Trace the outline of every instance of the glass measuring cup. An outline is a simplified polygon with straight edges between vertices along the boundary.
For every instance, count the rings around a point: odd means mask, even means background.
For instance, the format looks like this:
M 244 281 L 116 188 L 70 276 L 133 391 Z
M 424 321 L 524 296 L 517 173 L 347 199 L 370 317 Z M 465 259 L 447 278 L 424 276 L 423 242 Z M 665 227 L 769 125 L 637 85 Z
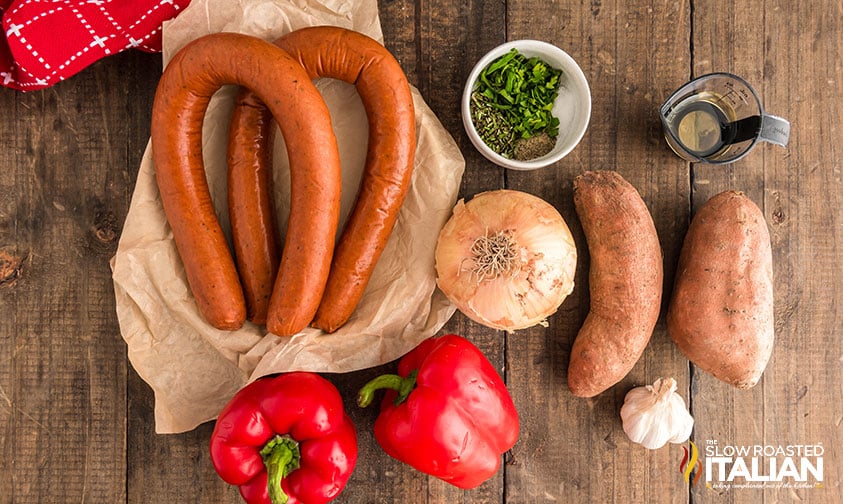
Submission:
M 723 164 L 733 162 L 745 156 L 760 140 L 786 147 L 789 137 L 790 125 L 787 120 L 766 113 L 755 90 L 744 79 L 729 73 L 711 73 L 697 78 L 687 83 L 674 92 L 660 108 L 660 115 L 667 143 L 676 154 L 689 161 L 716 164 Z

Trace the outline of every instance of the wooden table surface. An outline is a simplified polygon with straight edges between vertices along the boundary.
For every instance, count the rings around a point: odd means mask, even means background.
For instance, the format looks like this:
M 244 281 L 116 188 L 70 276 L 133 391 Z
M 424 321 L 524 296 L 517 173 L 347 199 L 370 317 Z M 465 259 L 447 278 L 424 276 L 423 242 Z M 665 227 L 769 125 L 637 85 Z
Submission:
M 376 408 L 358 409 L 352 401 L 359 386 L 394 364 L 331 377 L 347 401 L 360 435 L 360 461 L 338 503 L 734 502 L 843 502 L 843 212 L 843 125 L 843 3 L 832 1 L 721 0 L 578 2 L 530 0 L 483 2 L 380 0 L 380 14 L 387 47 L 397 56 L 408 76 L 461 147 L 467 163 L 460 196 L 506 187 L 539 195 L 557 207 L 572 228 L 581 255 L 576 278 L 578 287 L 548 323 L 511 335 L 481 327 L 457 313 L 443 330 L 470 337 L 503 373 L 523 422 L 520 437 L 497 475 L 474 491 L 462 491 L 423 475 L 385 455 L 371 436 Z M 213 422 L 178 435 L 157 435 L 154 429 L 152 391 L 131 367 L 117 321 L 109 260 L 115 253 L 149 131 L 152 98 L 161 69 L 160 56 L 133 51 L 109 57 L 53 88 L 29 94 L 0 89 L 0 480 L 0 503 L 97 503 L 239 503 L 238 491 L 219 480 L 210 463 L 208 445 Z M 616 169 L 638 189 L 652 213 L 664 249 L 667 299 L 683 237 L 693 212 L 712 195 L 729 188 L 743 191 L 762 208 L 771 233 L 774 263 L 776 345 L 762 381 L 750 391 L 737 391 L 694 368 L 667 338 L 663 311 L 643 359 L 621 383 L 592 400 L 574 398 L 565 386 L 570 347 L 588 308 L 586 245 L 572 203 L 572 178 L 588 169 Z M 573 153 L 549 169 L 532 172 L 505 171 L 488 163 L 472 148 L 462 128 L 459 107 L 461 89 L 473 62 L 498 43 L 521 38 L 543 39 L 564 48 L 580 63 L 592 87 L 593 111 L 589 130 Z M 649 451 L 627 441 L 618 414 L 626 391 L 661 376 L 675 376 L 696 420 L 693 436 L 705 462 L 707 446 L 752 446 L 823 445 L 823 481 L 763 488 L 690 486 L 681 475 L 682 444 Z M 686 163 L 670 152 L 662 136 L 656 110 L 668 94 L 692 76 L 723 70 L 741 75 L 756 87 L 768 110 L 793 123 L 789 147 L 760 145 L 747 157 L 729 166 L 705 166 Z

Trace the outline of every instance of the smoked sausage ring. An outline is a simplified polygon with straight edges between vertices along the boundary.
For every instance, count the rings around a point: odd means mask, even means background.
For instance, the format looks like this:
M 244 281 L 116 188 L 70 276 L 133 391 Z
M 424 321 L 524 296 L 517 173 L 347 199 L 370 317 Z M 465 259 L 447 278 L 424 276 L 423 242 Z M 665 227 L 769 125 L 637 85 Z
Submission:
M 224 84 L 235 84 L 251 89 L 269 108 L 288 144 L 297 146 L 289 151 L 293 208 L 289 220 L 289 241 L 274 287 L 281 295 L 295 296 L 296 302 L 285 304 L 292 309 L 276 313 L 275 331 L 279 334 L 292 334 L 304 328 L 312 319 L 323 293 L 329 270 L 339 218 L 341 173 L 338 149 L 327 107 L 302 66 L 276 45 L 250 36 L 231 33 L 216 33 L 193 41 L 176 54 L 167 66 L 158 85 L 152 111 L 151 138 L 157 181 L 166 215 L 192 291 L 200 311 L 209 323 L 220 329 L 232 330 L 241 326 L 246 316 L 244 295 L 231 253 L 213 207 L 204 170 L 201 138 L 203 121 L 211 96 Z
M 416 144 L 415 115 L 410 86 L 400 65 L 386 48 L 373 39 L 360 33 L 334 26 L 321 26 L 295 30 L 275 42 L 302 65 L 312 79 L 323 77 L 338 79 L 355 85 L 367 114 L 369 132 L 366 163 L 354 207 L 345 225 L 337 246 L 326 288 L 312 325 L 332 333 L 349 319 L 361 298 L 377 262 L 393 229 L 411 180 Z M 268 197 L 260 194 L 270 189 L 256 180 L 255 163 L 265 159 L 262 149 L 269 149 L 267 123 L 261 120 L 261 108 L 254 105 L 260 100 L 242 93 L 234 109 L 240 126 L 230 128 L 229 149 L 247 154 L 251 159 L 230 159 L 229 169 L 236 172 L 233 178 L 251 180 L 229 193 L 231 214 L 243 213 L 254 224 L 233 226 L 233 241 L 256 240 L 255 234 L 262 229 L 271 229 L 270 216 L 256 204 Z M 274 333 L 273 313 L 279 308 L 276 288 L 268 309 L 267 328 Z M 260 298 L 259 284 L 243 285 L 247 291 L 255 291 L 254 298 Z M 257 256 L 241 260 L 254 265 L 263 259 Z M 255 252 L 270 245 L 266 244 L 255 248 Z M 264 233 L 264 240 L 274 239 Z

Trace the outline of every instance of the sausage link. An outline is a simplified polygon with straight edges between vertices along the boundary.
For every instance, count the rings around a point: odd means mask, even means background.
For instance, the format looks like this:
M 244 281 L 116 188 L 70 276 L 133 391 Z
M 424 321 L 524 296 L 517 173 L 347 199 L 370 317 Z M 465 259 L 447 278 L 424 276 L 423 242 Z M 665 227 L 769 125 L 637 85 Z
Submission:
M 345 225 L 337 246 L 327 286 L 312 325 L 332 333 L 349 319 L 360 300 L 377 262 L 393 229 L 411 180 L 416 144 L 415 119 L 412 95 L 405 75 L 399 64 L 387 49 L 376 41 L 362 34 L 338 27 L 321 26 L 299 29 L 275 41 L 304 67 L 312 79 L 327 77 L 355 84 L 367 114 L 369 133 L 366 164 L 354 207 Z M 262 140 L 267 135 L 258 119 L 260 110 L 250 107 L 239 112 L 257 118 L 252 126 L 231 130 L 232 144 L 253 144 Z M 253 192 L 233 196 L 237 200 L 236 209 L 255 216 Z
M 202 155 L 202 123 L 211 97 L 223 84 L 236 84 L 253 90 L 270 109 L 288 143 L 297 147 L 290 150 L 293 208 L 290 218 L 290 229 L 297 240 L 289 240 L 287 264 L 281 263 L 274 289 L 296 298 L 290 310 L 279 312 L 273 332 L 293 334 L 307 325 L 315 313 L 327 279 L 339 217 L 341 178 L 339 154 L 327 107 L 302 67 L 280 48 L 254 37 L 230 33 L 217 33 L 195 40 L 176 54 L 163 73 L 154 99 L 151 129 L 153 155 L 162 203 L 199 310 L 210 324 L 221 329 L 235 329 L 241 326 L 246 316 L 245 300 L 233 259 L 215 213 L 209 192 Z
M 229 131 L 237 131 L 255 127 L 258 132 L 254 142 L 229 141 L 227 153 L 228 173 L 228 201 L 234 256 L 245 296 L 247 319 L 257 324 L 265 324 L 270 298 L 279 268 L 279 248 L 275 229 L 276 221 L 271 198 L 271 177 L 272 147 L 275 128 L 270 111 L 257 98 L 255 94 L 244 88 L 238 93 L 230 122 Z M 248 205 L 240 205 L 239 196 L 248 194 L 252 202 Z M 258 106 L 256 113 L 243 113 Z

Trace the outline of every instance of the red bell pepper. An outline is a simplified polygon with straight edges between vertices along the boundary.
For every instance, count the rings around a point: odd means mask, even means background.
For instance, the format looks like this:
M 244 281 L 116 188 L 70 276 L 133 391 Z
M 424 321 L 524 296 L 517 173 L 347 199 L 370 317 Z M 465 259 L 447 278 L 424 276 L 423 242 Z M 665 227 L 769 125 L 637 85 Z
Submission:
M 238 485 L 242 496 L 248 504 L 312 504 L 329 502 L 342 491 L 355 466 L 358 452 L 356 430 L 345 410 L 339 393 L 333 384 L 315 373 L 293 372 L 256 380 L 239 391 L 219 414 L 210 442 L 210 449 L 213 465 L 222 479 L 232 485 Z
M 381 409 L 374 426 L 374 437 L 386 453 L 424 473 L 434 476 L 462 489 L 475 488 L 493 476 L 500 469 L 501 455 L 514 445 L 519 435 L 519 418 L 509 392 L 498 373 L 480 350 L 466 339 L 455 334 L 426 340 L 400 360 L 397 375 L 381 375 L 368 383 L 359 391 L 358 404 L 364 408 L 372 402 L 375 391 L 384 388 L 388 389 L 381 403 Z

